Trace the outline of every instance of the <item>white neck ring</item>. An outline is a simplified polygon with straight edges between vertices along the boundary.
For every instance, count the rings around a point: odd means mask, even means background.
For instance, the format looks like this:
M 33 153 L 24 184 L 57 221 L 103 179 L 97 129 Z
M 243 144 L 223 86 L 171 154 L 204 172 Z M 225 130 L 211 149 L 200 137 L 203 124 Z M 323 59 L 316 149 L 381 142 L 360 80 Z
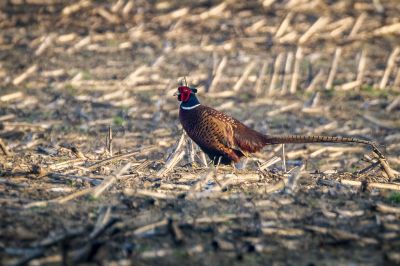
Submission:
M 195 108 L 199 106 L 200 106 L 200 104 L 196 104 L 196 105 L 188 107 L 181 106 L 182 109 L 186 110 L 190 110 Z

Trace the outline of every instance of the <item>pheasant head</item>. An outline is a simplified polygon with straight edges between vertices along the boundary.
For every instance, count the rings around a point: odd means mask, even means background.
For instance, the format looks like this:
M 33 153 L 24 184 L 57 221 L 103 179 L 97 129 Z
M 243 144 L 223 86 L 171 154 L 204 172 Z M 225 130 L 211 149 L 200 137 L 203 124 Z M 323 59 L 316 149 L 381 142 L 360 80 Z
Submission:
M 174 94 L 177 95 L 178 99 L 178 101 L 186 102 L 189 101 L 192 93 L 193 95 L 197 93 L 197 89 L 193 87 L 189 86 L 179 86 L 178 88 L 178 92 Z
M 180 100 L 181 104 L 181 109 L 186 110 L 190 110 L 200 106 L 200 103 L 197 97 L 196 98 L 197 89 L 193 87 L 189 86 L 180 86 L 179 88 L 178 86 L 178 91 L 173 95 L 176 95 L 179 102 Z

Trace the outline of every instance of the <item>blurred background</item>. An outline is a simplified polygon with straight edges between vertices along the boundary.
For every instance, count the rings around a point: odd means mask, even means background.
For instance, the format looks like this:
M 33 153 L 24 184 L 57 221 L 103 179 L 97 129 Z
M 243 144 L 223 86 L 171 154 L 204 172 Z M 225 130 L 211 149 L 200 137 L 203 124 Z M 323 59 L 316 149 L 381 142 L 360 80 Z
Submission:
M 167 0 L 155 1 L 133 0 L 0 0 L 0 194 L 0 264 L 21 265 L 68 265 L 108 261 L 110 265 L 187 264 L 204 262 L 210 265 L 262 264 L 289 265 L 348 264 L 377 265 L 400 263 L 399 192 L 398 183 L 387 184 L 388 179 L 368 154 L 370 150 L 359 145 L 285 145 L 285 155 L 288 172 L 281 166 L 282 146 L 267 148 L 255 155 L 247 171 L 232 175 L 232 169 L 220 169 L 215 178 L 197 157 L 184 156 L 175 167 L 162 171 L 182 132 L 178 117 L 179 102 L 172 96 L 184 75 L 190 85 L 197 86 L 201 102 L 231 115 L 263 133 L 347 136 L 366 138 L 377 142 L 393 168 L 400 169 L 400 5 L 398 0 L 308 0 L 190 1 Z M 285 193 L 283 179 L 300 163 L 306 166 L 296 194 Z M 103 184 L 112 181 L 108 191 L 101 198 L 94 192 Z M 127 173 L 114 179 L 123 164 Z M 275 156 L 279 157 L 272 166 L 267 164 Z M 373 184 L 386 190 L 374 189 L 367 184 Z M 189 142 L 197 156 L 199 151 Z

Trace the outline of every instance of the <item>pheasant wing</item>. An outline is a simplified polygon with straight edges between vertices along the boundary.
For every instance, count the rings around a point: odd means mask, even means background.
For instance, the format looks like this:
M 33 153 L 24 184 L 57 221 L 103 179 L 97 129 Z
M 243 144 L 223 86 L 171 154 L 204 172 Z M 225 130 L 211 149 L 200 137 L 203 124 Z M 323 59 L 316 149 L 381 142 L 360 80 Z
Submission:
M 225 146 L 229 148 L 234 149 L 236 148 L 234 137 L 234 130 L 232 125 L 231 124 L 221 120 L 216 117 L 212 116 L 210 116 L 210 118 L 214 127 L 213 133 L 215 138 L 221 143 L 225 145 Z
M 247 157 L 247 154 L 260 150 L 265 145 L 263 139 L 263 135 L 247 127 L 243 124 L 237 120 L 218 111 L 210 108 L 209 113 L 214 125 L 216 126 L 215 135 L 219 142 L 224 144 L 228 148 L 238 151 Z

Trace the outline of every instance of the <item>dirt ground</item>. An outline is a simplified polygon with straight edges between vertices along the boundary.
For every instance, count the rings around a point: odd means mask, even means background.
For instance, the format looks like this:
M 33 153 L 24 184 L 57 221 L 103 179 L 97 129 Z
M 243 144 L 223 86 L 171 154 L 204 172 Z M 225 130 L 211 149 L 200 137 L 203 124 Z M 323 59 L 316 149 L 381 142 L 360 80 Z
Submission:
M 272 1 L 174 1 L 117 0 L 113 1 L 8 0 L 0 2 L 0 139 L 3 143 L 0 155 L 0 265 L 369 265 L 400 265 L 400 177 L 400 86 L 400 7 L 397 1 L 330 1 L 326 0 Z M 270 146 L 251 158 L 246 170 L 238 170 L 228 166 L 206 166 L 201 152 L 182 133 L 178 118 L 179 103 L 172 95 L 184 75 L 190 85 L 197 86 L 202 103 L 228 113 L 261 132 L 272 134 L 310 134 L 359 137 L 375 141 L 386 156 L 395 176 L 391 181 L 368 146 L 344 144 L 306 144 Z

